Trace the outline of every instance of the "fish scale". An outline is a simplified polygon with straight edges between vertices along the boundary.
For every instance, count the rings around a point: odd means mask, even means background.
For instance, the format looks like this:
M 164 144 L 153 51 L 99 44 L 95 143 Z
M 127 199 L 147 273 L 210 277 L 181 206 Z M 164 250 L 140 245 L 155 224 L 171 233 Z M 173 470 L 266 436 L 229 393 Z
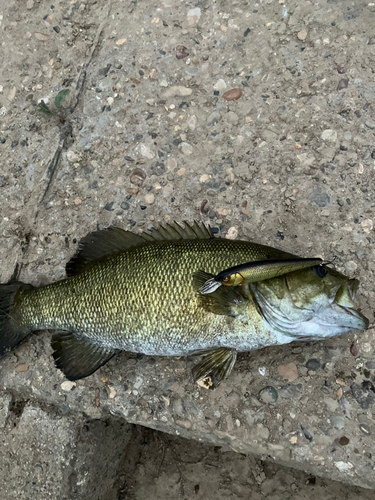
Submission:
M 158 242 L 134 248 L 112 258 L 80 275 L 25 293 L 21 315 L 24 324 L 35 329 L 61 329 L 75 332 L 105 346 L 138 352 L 141 347 L 145 354 L 162 355 L 183 355 L 190 351 L 224 344 L 231 333 L 228 329 L 228 318 L 207 312 L 201 308 L 196 292 L 192 286 L 192 274 L 202 268 L 213 274 L 240 261 L 266 258 L 265 252 L 256 252 L 248 242 L 240 242 L 236 249 L 225 240 L 184 240 L 180 242 Z M 258 315 L 255 306 L 252 312 L 255 320 Z M 237 329 L 235 321 L 230 320 L 231 327 Z M 256 320 L 252 327 L 256 336 Z

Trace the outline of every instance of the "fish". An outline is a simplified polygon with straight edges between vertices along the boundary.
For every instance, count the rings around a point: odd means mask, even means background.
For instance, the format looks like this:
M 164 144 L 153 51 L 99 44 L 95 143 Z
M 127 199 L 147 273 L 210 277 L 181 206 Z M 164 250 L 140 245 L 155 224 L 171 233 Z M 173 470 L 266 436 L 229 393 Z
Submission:
M 291 260 L 271 260 L 252 262 L 238 265 L 220 272 L 218 275 L 206 281 L 204 285 L 200 288 L 201 294 L 213 293 L 220 285 L 229 286 L 236 286 L 248 283 L 260 281 L 278 276 L 301 269 L 318 265 L 322 265 L 323 260 L 319 258 L 299 258 Z
M 208 294 L 201 294 L 201 287 L 210 279 L 242 262 L 295 261 L 298 256 L 271 247 L 246 241 L 216 238 L 209 227 L 199 222 L 181 224 L 173 223 L 138 234 L 114 227 L 88 234 L 80 243 L 78 252 L 66 265 L 67 278 L 39 287 L 17 282 L 0 285 L 0 355 L 4 355 L 37 330 L 53 330 L 51 342 L 55 364 L 69 380 L 78 380 L 89 376 L 121 350 L 157 356 L 191 356 L 199 360 L 192 368 L 193 379 L 197 382 L 209 379 L 211 388 L 217 387 L 232 371 L 238 352 L 257 350 L 267 346 L 284 344 L 297 340 L 321 340 L 354 331 L 365 330 L 370 322 L 352 303 L 359 283 L 324 265 L 315 265 L 258 281 L 243 283 L 237 286 L 222 286 Z

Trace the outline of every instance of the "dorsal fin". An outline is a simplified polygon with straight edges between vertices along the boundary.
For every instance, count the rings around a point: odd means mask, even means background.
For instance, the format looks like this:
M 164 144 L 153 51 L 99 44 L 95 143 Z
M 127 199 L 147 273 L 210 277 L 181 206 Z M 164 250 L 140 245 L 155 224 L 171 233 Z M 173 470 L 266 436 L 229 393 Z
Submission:
M 79 274 L 87 270 L 94 261 L 115 255 L 135 246 L 150 243 L 164 241 L 189 240 L 194 239 L 208 239 L 215 238 L 209 227 L 207 227 L 202 223 L 195 221 L 191 226 L 185 221 L 185 228 L 174 222 L 158 228 L 153 228 L 148 232 L 144 232 L 140 235 L 114 227 L 110 227 L 101 231 L 97 231 L 89 234 L 80 241 L 78 253 L 66 264 L 66 272 L 69 277 Z
M 214 236 L 209 226 L 208 227 L 198 221 L 194 221 L 192 225 L 188 224 L 185 220 L 184 227 L 176 222 L 168 223 L 165 227 L 161 226 L 158 228 L 152 228 L 149 233 L 142 233 L 142 238 L 144 238 L 148 241 L 168 241 L 200 239 L 212 239 Z
M 69 277 L 79 274 L 87 270 L 90 263 L 99 259 L 115 255 L 136 245 L 144 244 L 146 241 L 143 237 L 116 227 L 110 227 L 101 231 L 97 231 L 89 234 L 80 241 L 78 252 L 66 265 L 66 272 Z

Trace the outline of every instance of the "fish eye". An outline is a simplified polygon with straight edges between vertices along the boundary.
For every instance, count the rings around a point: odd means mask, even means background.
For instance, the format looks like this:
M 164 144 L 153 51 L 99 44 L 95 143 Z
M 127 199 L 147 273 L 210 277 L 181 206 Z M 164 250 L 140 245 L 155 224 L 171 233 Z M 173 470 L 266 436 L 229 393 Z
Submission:
M 314 266 L 313 269 L 315 273 L 318 277 L 322 278 L 326 276 L 327 272 L 326 268 L 322 266 Z

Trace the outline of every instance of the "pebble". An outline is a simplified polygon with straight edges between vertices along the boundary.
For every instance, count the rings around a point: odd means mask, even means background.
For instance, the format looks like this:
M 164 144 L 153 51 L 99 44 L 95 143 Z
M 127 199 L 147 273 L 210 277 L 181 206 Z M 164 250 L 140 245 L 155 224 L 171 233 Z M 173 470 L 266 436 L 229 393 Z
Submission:
M 74 163 L 79 161 L 80 160 L 80 156 L 74 151 L 73 150 L 69 150 L 67 153 L 67 159 L 70 163 Z
M 346 446 L 350 442 L 349 438 L 345 437 L 347 436 L 341 436 L 339 440 L 339 444 L 342 446 Z
M 331 129 L 327 129 L 323 131 L 321 135 L 322 140 L 329 142 L 335 142 L 337 139 L 337 132 Z
M 106 204 L 104 208 L 105 208 L 105 210 L 109 211 L 113 211 L 114 209 L 114 202 L 110 202 Z
M 190 130 L 193 131 L 195 130 L 197 123 L 197 117 L 194 115 L 193 115 L 188 119 L 187 123 Z
M 142 170 L 138 168 L 137 168 L 133 170 L 130 176 L 130 182 L 135 185 L 137 186 L 141 186 L 143 183 L 146 177 L 146 173 Z
M 37 32 L 35 32 L 34 35 L 37 40 L 40 41 L 44 42 L 49 40 L 50 36 L 50 35 L 45 34 Z
M 222 208 L 222 207 L 217 209 L 217 213 L 221 216 L 226 216 L 231 214 L 231 209 L 229 208 Z
M 222 95 L 223 99 L 224 99 L 228 101 L 238 100 L 243 94 L 242 90 L 239 88 L 234 88 L 227 91 Z
M 76 386 L 76 382 L 72 381 L 66 380 L 61 385 L 62 390 L 66 391 L 70 391 Z
M 363 424 L 363 423 L 359 425 L 359 429 L 366 435 L 371 435 L 371 431 L 370 427 L 366 424 Z
M 215 110 L 210 113 L 206 119 L 206 126 L 209 127 L 210 127 L 219 122 L 222 118 L 220 111 L 215 109 Z
M 271 386 L 266 386 L 266 387 L 262 389 L 259 393 L 259 398 L 263 403 L 268 404 L 274 404 L 277 402 L 278 398 L 278 392 Z
M 116 45 L 121 46 L 125 44 L 127 40 L 126 38 L 120 38 L 122 39 L 118 39 L 116 42 Z
M 364 122 L 366 126 L 372 130 L 375 130 L 375 121 L 369 120 L 365 120 L 365 122 Z
M 319 369 L 321 365 L 320 361 L 319 360 L 315 358 L 311 358 L 306 362 L 305 367 L 309 370 L 315 371 Z
M 109 400 L 110 399 L 114 399 L 116 395 L 116 391 L 113 386 L 108 386 L 106 387 L 107 391 Z
M 189 429 L 191 426 L 191 422 L 188 420 L 175 420 L 175 422 L 176 424 L 186 428 L 187 429 Z
M 192 93 L 192 89 L 182 86 L 173 86 L 169 88 L 163 93 L 163 98 L 176 97 L 181 97 L 190 96 Z
M 27 372 L 29 369 L 29 364 L 25 363 L 22 363 L 17 366 L 15 371 L 18 372 Z
M 337 90 L 339 90 L 344 89 L 348 87 L 349 80 L 347 79 L 341 79 L 338 83 Z
M 191 27 L 195 25 L 199 20 L 201 16 L 201 10 L 198 6 L 197 8 L 190 9 L 187 14 L 187 23 L 189 27 Z
M 350 347 L 350 351 L 351 353 L 354 357 L 358 356 L 358 351 L 357 347 L 353 342 Z
M 347 474 L 349 473 L 352 475 L 351 469 L 354 467 L 352 463 L 348 462 L 347 463 L 342 461 L 336 461 L 338 462 L 334 462 L 334 464 L 340 472 Z
M 306 29 L 302 29 L 302 30 L 298 32 L 297 36 L 299 40 L 304 41 L 306 39 L 307 35 L 308 34 Z
M 149 167 L 148 171 L 150 175 L 154 175 L 159 176 L 161 175 L 165 172 L 166 168 L 164 163 L 159 161 L 157 162 L 153 162 Z
M 238 124 L 239 118 L 239 117 L 235 112 L 231 111 L 230 110 L 227 114 L 227 117 L 228 121 L 234 125 Z
M 276 133 L 270 130 L 264 129 L 266 130 L 263 130 L 261 135 L 263 140 L 267 142 L 267 143 L 271 142 L 276 141 L 278 136 L 277 135 Z
M 151 150 L 151 149 L 146 146 L 145 144 L 141 144 L 140 147 L 140 154 L 144 157 L 148 159 L 153 159 L 155 155 L 154 154 Z
M 16 91 L 16 87 L 12 87 L 12 88 L 9 93 L 7 97 L 9 101 L 13 101 L 14 97 L 15 99 Z
M 235 240 L 237 238 L 238 234 L 238 230 L 235 226 L 229 228 L 227 233 L 225 237 L 227 239 L 231 240 Z
M 151 193 L 149 193 L 145 195 L 145 202 L 150 205 L 154 203 L 155 199 L 154 195 Z
M 350 386 L 352 394 L 357 402 L 361 408 L 366 409 L 371 405 L 375 403 L 375 388 L 373 384 L 368 380 L 363 381 L 361 385 L 354 383 Z
M 224 80 L 223 79 L 219 79 L 213 86 L 214 90 L 216 90 L 220 92 L 224 91 L 227 87 L 227 86 Z
M 354 261 L 349 261 L 345 263 L 345 267 L 350 273 L 355 272 L 358 266 Z
M 289 382 L 291 382 L 297 379 L 298 377 L 298 373 L 296 365 L 293 362 L 285 365 L 280 365 L 278 368 L 278 373 L 285 379 Z
M 181 176 L 185 175 L 186 171 L 186 169 L 185 168 L 181 168 L 177 171 L 177 175 L 180 176 Z
M 336 411 L 339 406 L 338 402 L 335 400 L 327 396 L 324 397 L 324 402 L 329 410 L 332 412 Z
M 311 198 L 310 196 L 310 201 L 314 203 L 318 206 L 320 207 L 324 207 L 328 204 L 330 203 L 330 198 L 328 194 L 320 189 L 321 188 L 315 188 L 312 193 Z
M 189 56 L 189 54 L 186 47 L 182 45 L 178 45 L 176 48 L 176 58 L 178 59 L 182 59 L 188 56 Z
M 191 155 L 193 152 L 193 147 L 189 143 L 183 142 L 179 145 L 179 147 L 180 151 L 184 154 L 187 155 Z
M 332 419 L 332 423 L 335 428 L 339 430 L 343 429 L 345 425 L 345 421 L 344 417 L 338 416 L 334 416 Z
M 286 398 L 290 398 L 295 400 L 299 400 L 303 395 L 304 390 L 302 384 L 286 384 L 286 385 L 282 387 L 279 391 L 281 397 Z
M 31 10 L 33 8 L 34 4 L 34 0 L 28 0 L 26 4 L 26 8 L 29 10 Z
M 74 204 L 77 205 L 81 204 L 82 202 L 82 200 L 78 197 L 77 196 L 74 200 Z
M 306 439 L 311 442 L 313 439 L 312 435 L 311 435 L 305 427 L 301 424 L 300 426 L 303 433 Z
M 128 210 L 130 206 L 129 207 L 129 203 L 128 203 L 124 201 L 124 202 L 121 203 L 120 208 L 124 210 Z
M 365 220 L 361 222 L 361 226 L 365 233 L 369 234 L 372 231 L 373 227 L 373 221 L 370 219 L 365 219 Z

